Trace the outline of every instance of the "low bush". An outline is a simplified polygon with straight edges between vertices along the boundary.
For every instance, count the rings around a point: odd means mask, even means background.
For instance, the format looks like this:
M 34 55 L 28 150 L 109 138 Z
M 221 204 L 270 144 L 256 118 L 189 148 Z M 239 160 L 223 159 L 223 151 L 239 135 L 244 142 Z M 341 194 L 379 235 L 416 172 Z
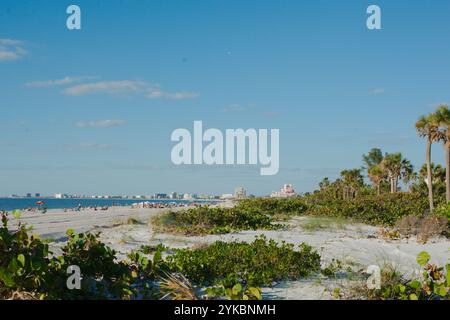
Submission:
M 422 252 L 417 256 L 417 261 L 422 270 L 422 274 L 420 278 L 416 279 L 405 279 L 399 272 L 392 268 L 382 269 L 381 288 L 372 290 L 364 289 L 366 298 L 377 300 L 435 300 L 450 299 L 450 264 L 447 264 L 445 268 L 437 266 L 429 263 L 430 257 L 427 252 Z
M 427 199 L 418 194 L 406 193 L 399 193 L 395 194 L 369 195 L 360 196 L 354 199 L 342 200 L 343 199 L 321 200 L 312 199 L 313 203 L 308 211 L 308 214 L 317 215 L 323 215 L 348 218 L 373 225 L 386 225 L 391 226 L 395 224 L 397 220 L 405 216 L 412 215 L 420 216 L 427 212 L 428 204 Z
M 77 235 L 69 229 L 67 243 L 63 246 L 61 255 L 55 257 L 39 238 L 28 234 L 29 229 L 22 225 L 15 231 L 9 231 L 7 215 L 2 215 L 3 225 L 0 229 L 0 298 L 28 299 L 156 299 L 164 296 L 179 300 L 184 297 L 197 297 L 194 288 L 203 288 L 208 285 L 212 286 L 207 290 L 208 296 L 233 299 L 261 299 L 260 285 L 270 285 L 273 281 L 299 278 L 320 270 L 320 255 L 307 245 L 301 244 L 297 252 L 291 244 L 278 244 L 261 236 L 252 243 L 228 243 L 220 242 L 194 249 L 171 250 L 172 254 L 164 259 L 161 252 L 169 249 L 161 245 L 142 248 L 148 253 L 153 253 L 152 260 L 140 251 L 132 251 L 126 260 L 118 260 L 116 252 L 99 240 L 99 234 L 82 233 Z M 72 290 L 67 288 L 68 266 L 79 266 L 81 273 L 81 288 Z
M 259 210 L 245 210 L 241 208 L 210 208 L 205 206 L 184 211 L 171 211 L 163 213 L 152 220 L 153 224 L 157 230 L 165 232 L 176 233 L 187 235 L 218 234 L 228 233 L 233 231 L 244 230 L 251 230 L 264 229 L 269 230 L 279 228 L 279 225 L 274 224 L 272 218 Z
M 19 223 L 17 230 L 10 232 L 8 229 L 8 220 L 7 216 L 4 212 L 1 217 L 2 223 L 2 227 L 0 227 L 0 290 L 5 296 L 14 291 L 21 292 L 29 292 L 37 296 L 44 294 L 43 288 L 52 286 L 52 284 L 56 279 L 51 275 L 49 253 L 48 245 L 43 243 L 37 235 L 28 235 L 29 229 Z
M 227 287 L 239 283 L 252 286 L 270 285 L 275 281 L 293 279 L 307 276 L 312 273 L 320 270 L 320 255 L 305 243 L 301 244 L 298 251 L 294 250 L 294 245 L 284 243 L 278 244 L 273 240 L 268 240 L 262 236 L 251 243 L 239 242 L 226 243 L 218 241 L 205 248 L 195 250 L 185 249 L 178 250 L 172 255 L 167 258 L 168 265 L 173 270 L 182 273 L 193 282 L 203 285 L 210 285 L 222 281 L 228 282 Z
M 258 198 L 241 200 L 237 205 L 237 209 L 240 209 L 250 211 L 260 211 L 266 214 L 271 216 L 286 215 L 300 215 L 305 214 L 308 210 L 310 206 L 308 203 L 308 198 L 304 197 L 293 197 L 284 199 L 270 198 Z

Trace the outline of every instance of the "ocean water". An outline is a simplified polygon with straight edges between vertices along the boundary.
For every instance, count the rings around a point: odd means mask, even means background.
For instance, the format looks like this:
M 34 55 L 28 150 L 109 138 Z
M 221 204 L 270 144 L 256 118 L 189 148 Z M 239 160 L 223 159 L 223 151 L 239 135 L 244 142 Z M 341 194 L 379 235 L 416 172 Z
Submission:
M 45 203 L 40 207 L 49 209 L 62 209 L 66 208 L 68 209 L 75 208 L 79 205 L 84 207 L 93 206 L 110 206 L 114 205 L 119 206 L 129 206 L 134 203 L 146 201 L 154 203 L 192 203 L 192 201 L 184 200 L 154 200 L 132 199 L 65 199 L 43 198 L 35 199 L 37 198 L 0 198 L 0 211 L 4 210 L 9 211 L 17 209 L 38 208 L 41 206 L 35 204 L 39 201 L 43 201 Z

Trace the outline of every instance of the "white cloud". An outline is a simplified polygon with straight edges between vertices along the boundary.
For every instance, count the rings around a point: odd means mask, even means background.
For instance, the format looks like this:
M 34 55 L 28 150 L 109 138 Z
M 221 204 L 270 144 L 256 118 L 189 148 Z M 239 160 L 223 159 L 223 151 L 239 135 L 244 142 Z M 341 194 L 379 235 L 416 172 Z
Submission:
M 7 46 L 19 46 L 23 45 L 23 42 L 18 40 L 8 39 L 0 39 L 0 45 Z
M 108 144 L 92 143 L 80 143 L 79 146 L 80 148 L 87 149 L 95 149 L 97 150 L 108 149 L 112 148 L 112 145 Z
M 6 39 L 0 39 L 0 61 L 9 61 L 16 60 L 21 58 L 27 54 L 27 52 L 23 47 L 23 42 L 18 40 Z
M 64 94 L 72 96 L 79 96 L 91 94 L 102 94 L 117 95 L 138 94 L 150 99 L 162 98 L 180 100 L 198 97 L 197 93 L 181 91 L 182 92 L 170 92 L 162 90 L 160 86 L 147 83 L 143 81 L 125 80 L 119 81 L 104 81 L 82 84 L 70 87 L 63 91 Z
M 50 80 L 34 81 L 26 83 L 25 82 L 25 86 L 30 87 L 36 87 L 34 88 L 44 87 L 61 86 L 84 81 L 85 80 L 91 80 L 96 78 L 94 77 L 89 76 L 77 77 L 73 77 L 67 76 L 65 77 L 60 79 Z
M 369 93 L 372 94 L 376 95 L 378 94 L 382 94 L 386 92 L 387 91 L 383 88 L 373 88 L 369 90 Z
M 90 127 L 116 127 L 125 124 L 125 121 L 121 120 L 95 120 L 97 121 L 78 122 L 77 121 L 76 126 L 81 128 Z
M 254 104 L 250 104 L 244 105 L 238 104 L 234 103 L 236 104 L 231 104 L 226 107 L 222 109 L 222 112 L 242 112 L 250 109 L 255 107 L 255 105 Z

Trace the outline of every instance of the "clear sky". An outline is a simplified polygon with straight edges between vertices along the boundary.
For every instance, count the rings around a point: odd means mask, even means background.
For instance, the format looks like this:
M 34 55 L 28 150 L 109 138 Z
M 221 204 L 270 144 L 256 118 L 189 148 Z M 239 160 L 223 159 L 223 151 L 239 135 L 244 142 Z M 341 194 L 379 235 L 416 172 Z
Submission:
M 154 0 L 143 1 L 95 0 L 48 1 L 2 0 L 0 4 L 0 195 L 23 194 L 27 192 L 102 194 L 151 194 L 157 192 L 231 193 L 236 186 L 243 185 L 250 193 L 263 195 L 279 189 L 283 183 L 292 183 L 298 192 L 313 190 L 324 176 L 335 178 L 342 169 L 361 166 L 361 155 L 374 146 L 386 152 L 401 152 L 417 166 L 424 162 L 425 146 L 414 131 L 414 123 L 420 115 L 432 111 L 438 104 L 450 101 L 450 1 L 350 1 Z M 280 128 L 280 171 L 276 176 L 260 177 L 258 166 L 218 167 L 192 166 L 175 168 L 170 159 L 171 148 L 170 133 L 177 128 L 192 128 L 194 120 L 202 120 L 206 128 Z M 382 30 L 371 31 L 366 28 L 366 8 L 371 4 L 380 5 L 382 12 Z M 69 31 L 66 27 L 66 7 L 74 3 L 81 7 L 82 30 Z M 443 162 L 443 147 L 434 145 L 433 161 Z

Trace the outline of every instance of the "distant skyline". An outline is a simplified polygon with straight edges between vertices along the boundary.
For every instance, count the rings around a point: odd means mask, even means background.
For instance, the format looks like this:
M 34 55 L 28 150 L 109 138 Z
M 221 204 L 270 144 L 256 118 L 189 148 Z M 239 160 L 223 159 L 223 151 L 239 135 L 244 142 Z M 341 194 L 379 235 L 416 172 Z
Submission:
M 419 116 L 433 111 L 440 103 L 450 103 L 450 26 L 448 22 L 450 1 L 317 1 L 157 0 L 145 1 L 93 0 L 61 1 L 1 0 L 0 5 L 0 183 L 0 195 L 35 193 L 104 194 L 128 195 L 179 192 L 205 194 L 232 193 L 235 187 L 243 186 L 249 194 L 266 195 L 290 182 L 298 192 L 313 191 L 325 176 L 335 179 L 343 169 L 360 167 L 362 155 L 375 147 L 387 152 L 400 152 L 418 168 L 425 162 L 425 142 L 416 135 L 414 124 Z M 176 166 L 171 163 L 170 152 L 174 144 L 170 139 L 171 132 L 179 127 L 191 129 L 195 120 L 201 120 L 206 128 L 280 129 L 280 170 L 276 176 L 259 176 L 259 166 Z M 371 4 L 380 5 L 382 12 L 382 30 L 369 31 L 366 27 L 366 9 Z M 71 4 L 80 5 L 82 14 L 82 29 L 70 31 L 66 28 L 66 8 Z M 433 162 L 444 163 L 444 152 L 441 144 L 433 144 Z

